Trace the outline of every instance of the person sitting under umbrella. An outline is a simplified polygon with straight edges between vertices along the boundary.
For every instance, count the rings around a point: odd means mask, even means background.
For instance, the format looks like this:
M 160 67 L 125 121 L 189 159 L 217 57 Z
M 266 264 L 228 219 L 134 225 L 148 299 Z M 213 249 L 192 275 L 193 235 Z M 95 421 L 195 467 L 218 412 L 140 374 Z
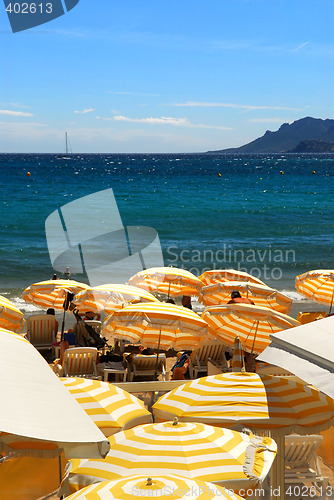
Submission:
M 253 301 L 250 299 L 246 297 L 242 297 L 239 291 L 238 290 L 234 290 L 231 294 L 231 300 L 226 304 L 240 303 L 244 303 L 248 304 L 255 305 Z

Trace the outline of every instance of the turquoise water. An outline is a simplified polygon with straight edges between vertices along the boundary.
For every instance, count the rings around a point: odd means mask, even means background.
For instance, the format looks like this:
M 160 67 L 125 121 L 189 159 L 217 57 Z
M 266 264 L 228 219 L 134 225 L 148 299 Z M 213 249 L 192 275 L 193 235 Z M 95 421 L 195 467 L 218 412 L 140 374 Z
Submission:
M 1 293 L 6 293 L 12 298 L 17 297 L 30 283 L 50 278 L 53 272 L 45 236 L 45 220 L 51 213 L 70 201 L 112 187 L 124 226 L 148 226 L 157 230 L 163 251 L 165 264 L 186 268 L 197 274 L 208 268 L 230 268 L 247 270 L 275 288 L 293 293 L 295 276 L 311 269 L 333 268 L 334 232 L 334 155 L 281 155 L 245 156 L 189 154 L 183 155 L 75 155 L 67 160 L 44 154 L 16 155 L 0 155 L 1 211 L 0 258 Z M 87 282 L 87 276 L 75 273 L 72 278 Z

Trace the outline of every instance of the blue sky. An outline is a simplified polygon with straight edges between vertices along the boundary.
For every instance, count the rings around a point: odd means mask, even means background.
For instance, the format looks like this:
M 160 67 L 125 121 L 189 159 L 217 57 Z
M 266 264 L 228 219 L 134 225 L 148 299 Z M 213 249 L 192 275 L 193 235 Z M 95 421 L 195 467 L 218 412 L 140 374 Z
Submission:
M 282 123 L 295 121 L 305 116 L 320 118 L 333 118 L 334 85 L 334 0 L 167 0 L 80 0 L 76 7 L 57 19 L 35 28 L 13 34 L 4 7 L 0 4 L 0 53 L 2 64 L 0 87 L 0 152 L 63 152 L 64 132 L 68 131 L 73 152 L 196 152 L 240 146 L 264 134 L 266 130 L 277 130 Z

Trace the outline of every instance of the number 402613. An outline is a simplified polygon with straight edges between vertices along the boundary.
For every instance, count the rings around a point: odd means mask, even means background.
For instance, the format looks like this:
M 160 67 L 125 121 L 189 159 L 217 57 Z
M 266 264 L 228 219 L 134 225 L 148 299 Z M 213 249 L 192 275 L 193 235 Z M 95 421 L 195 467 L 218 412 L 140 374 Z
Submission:
M 44 4 L 42 3 L 21 3 L 23 4 L 17 3 L 9 3 L 6 9 L 7 12 L 17 14 L 31 14 L 40 13 L 40 14 L 44 13 L 48 14 L 52 13 L 52 2 Z

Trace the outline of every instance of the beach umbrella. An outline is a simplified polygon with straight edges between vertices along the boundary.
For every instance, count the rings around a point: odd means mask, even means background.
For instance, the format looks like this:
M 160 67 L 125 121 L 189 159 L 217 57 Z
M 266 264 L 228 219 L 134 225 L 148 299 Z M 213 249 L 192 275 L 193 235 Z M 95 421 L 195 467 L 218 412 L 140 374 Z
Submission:
M 96 380 L 80 378 L 60 378 L 63 384 L 98 427 L 103 433 L 107 437 L 117 432 L 131 428 L 137 425 L 152 422 L 152 415 L 144 406 L 143 402 L 131 394 L 109 383 Z
M 334 402 L 331 398 L 314 388 L 297 382 L 287 378 L 246 372 L 242 373 L 227 372 L 222 374 L 204 377 L 187 382 L 164 395 L 153 405 L 153 411 L 155 418 L 159 421 L 172 419 L 176 416 L 181 421 L 193 421 L 240 430 L 242 426 L 248 427 L 254 432 L 264 429 L 274 429 L 303 434 L 307 434 L 324 423 L 330 424 L 334 416 Z
M 312 384 L 320 390 L 332 398 L 334 398 L 334 315 L 323 319 L 302 325 L 292 330 L 277 333 L 270 336 L 271 343 L 266 348 L 256 359 L 262 361 L 279 366 L 295 375 L 307 383 Z
M 244 360 L 244 355 L 240 341 L 238 336 L 236 336 L 234 342 L 233 350 L 233 354 L 231 362 L 232 370 L 234 372 L 238 372 L 245 371 Z
M 83 290 L 82 292 L 77 293 L 73 301 L 79 311 L 79 312 L 92 311 L 95 313 L 99 313 L 103 312 L 107 315 L 123 307 L 129 303 L 148 302 L 159 302 L 159 300 L 150 293 L 142 288 L 120 284 L 105 284 Z
M 209 333 L 218 337 L 228 345 L 233 346 L 234 340 L 237 334 L 241 343 L 243 350 L 250 353 L 261 353 L 270 342 L 269 335 L 280 331 L 300 325 L 298 321 L 284 314 L 265 307 L 259 307 L 251 305 L 238 303 L 207 307 L 201 317 L 209 324 Z
M 26 288 L 22 294 L 22 298 L 28 303 L 31 303 L 38 307 L 45 308 L 64 309 L 61 331 L 61 340 L 63 338 L 65 319 L 65 313 L 68 308 L 69 304 L 68 298 L 70 293 L 74 295 L 80 291 L 87 289 L 89 285 L 71 280 L 52 279 L 46 281 L 35 283 Z
M 35 283 L 26 288 L 22 294 L 22 298 L 27 302 L 44 309 L 50 308 L 59 309 L 63 309 L 63 305 L 68 292 L 75 294 L 90 287 L 89 285 L 71 280 L 56 280 L 49 280 Z
M 265 283 L 259 279 L 245 272 L 232 269 L 214 269 L 206 271 L 199 276 L 199 279 L 203 282 L 205 286 L 213 283 L 231 281 L 246 282 L 250 282 L 262 285 L 265 285 Z
M 334 270 L 313 270 L 297 276 L 295 280 L 295 286 L 299 293 L 312 300 L 319 303 L 330 305 L 330 314 L 332 308 L 334 296 Z
M 292 299 L 272 288 L 262 285 L 249 282 L 227 281 L 225 282 L 221 282 L 213 283 L 207 286 L 202 287 L 199 299 L 205 306 L 218 305 L 228 302 L 231 298 L 231 294 L 234 290 L 238 290 L 242 296 L 251 299 L 255 305 L 262 307 L 268 307 L 276 311 L 288 314 L 291 309 Z
M 0 295 L 0 328 L 2 328 L 16 332 L 20 332 L 23 328 L 25 322 L 24 317 L 24 313 L 19 310 L 10 300 L 5 297 Z
M 141 287 L 150 292 L 159 292 L 175 297 L 183 295 L 191 296 L 199 294 L 200 290 L 203 285 L 202 281 L 189 271 L 182 269 L 170 267 L 158 267 L 144 270 L 137 273 L 129 279 L 129 285 Z
M 86 487 L 67 497 L 67 500 L 132 500 L 136 497 L 143 497 L 160 498 L 166 500 L 243 500 L 241 497 L 233 492 L 212 483 L 204 481 L 188 479 L 175 474 L 163 475 L 157 475 L 155 474 L 150 477 L 146 475 L 133 475 L 111 481 L 105 481 Z
M 0 399 L 1 403 L 0 422 L 0 451 L 7 454 L 18 453 L 32 454 L 36 456 L 50 456 L 51 451 L 57 457 L 63 449 L 67 458 L 85 456 L 98 457 L 105 456 L 109 448 L 109 442 L 68 392 L 42 356 L 24 337 L 4 329 L 0 329 Z
M 160 303 L 144 303 L 127 306 L 115 312 L 106 319 L 103 324 L 103 332 L 111 334 L 115 338 L 126 340 L 133 343 L 139 342 L 147 347 L 156 348 L 168 348 L 172 347 L 178 350 L 185 349 L 190 349 L 199 342 L 201 338 L 207 334 L 207 323 L 194 312 L 187 308 L 170 304 Z
M 177 416 L 180 421 L 191 422 L 201 422 L 220 427 L 239 429 L 245 426 L 255 432 L 268 432 L 278 444 L 278 449 L 273 472 L 272 483 L 272 491 L 280 492 L 276 497 L 273 493 L 273 498 L 284 500 L 284 436 L 291 433 L 306 434 L 316 433 L 334 424 L 334 400 L 312 387 L 285 378 L 244 372 L 246 373 L 226 373 L 218 375 L 205 377 L 188 382 L 161 397 L 153 406 L 153 413 L 156 421 L 162 421 L 169 420 Z
M 186 478 L 204 480 L 235 490 L 246 487 L 255 487 L 264 480 L 275 458 L 276 444 L 273 440 L 231 430 L 218 428 L 200 423 L 181 423 L 176 419 L 171 422 L 138 426 L 132 429 L 118 433 L 110 437 L 110 451 L 104 460 L 70 460 L 59 494 L 67 494 L 90 484 L 105 480 L 111 480 L 133 474 L 179 474 Z

